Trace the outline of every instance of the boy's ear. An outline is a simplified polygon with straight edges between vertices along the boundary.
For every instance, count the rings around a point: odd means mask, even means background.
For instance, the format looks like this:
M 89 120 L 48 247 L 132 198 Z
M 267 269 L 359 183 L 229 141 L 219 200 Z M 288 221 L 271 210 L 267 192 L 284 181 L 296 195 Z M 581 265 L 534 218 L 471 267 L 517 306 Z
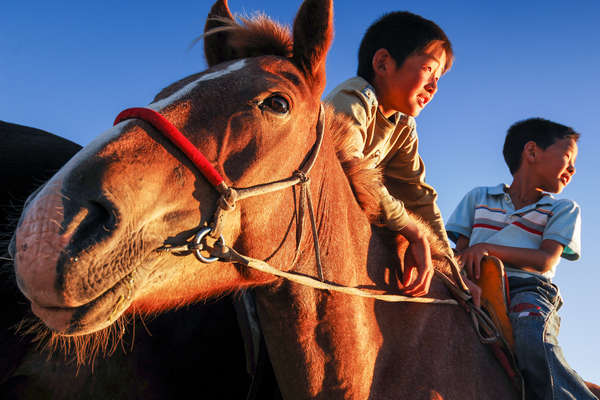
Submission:
M 391 68 L 391 64 L 390 62 L 394 60 L 388 50 L 384 48 L 379 48 L 374 54 L 372 60 L 372 65 L 373 71 L 375 75 L 381 75 L 386 73 L 389 68 Z
M 538 148 L 537 144 L 533 141 L 529 141 L 524 145 L 523 154 L 523 158 L 527 160 L 527 161 L 531 163 L 535 162 L 538 149 Z

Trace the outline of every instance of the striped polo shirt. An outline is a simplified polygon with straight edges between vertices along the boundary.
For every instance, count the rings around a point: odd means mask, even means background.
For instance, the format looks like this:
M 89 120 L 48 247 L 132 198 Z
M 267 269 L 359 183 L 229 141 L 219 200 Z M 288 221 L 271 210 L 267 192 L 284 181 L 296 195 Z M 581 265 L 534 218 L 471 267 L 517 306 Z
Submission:
M 577 260 L 580 256 L 580 238 L 581 226 L 580 207 L 573 201 L 566 199 L 557 199 L 547 193 L 537 202 L 516 210 L 507 191 L 508 187 L 503 184 L 492 187 L 478 187 L 467 193 L 449 218 L 446 227 L 449 238 L 455 242 L 461 234 L 469 239 L 469 246 L 482 242 L 513 247 L 539 249 L 543 240 L 549 239 L 558 242 L 564 246 L 562 257 L 569 260 Z M 514 269 L 507 268 L 507 275 L 512 276 L 525 276 L 532 273 Z M 542 275 L 550 279 L 555 275 L 555 267 Z

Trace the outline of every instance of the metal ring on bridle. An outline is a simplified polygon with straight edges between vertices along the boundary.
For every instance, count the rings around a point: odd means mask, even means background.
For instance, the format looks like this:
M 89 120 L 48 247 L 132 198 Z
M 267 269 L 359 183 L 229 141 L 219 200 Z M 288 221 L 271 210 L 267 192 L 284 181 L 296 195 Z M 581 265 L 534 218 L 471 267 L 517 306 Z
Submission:
M 209 226 L 199 231 L 196 235 L 194 240 L 195 248 L 195 254 L 198 260 L 204 263 L 212 263 L 217 261 L 220 259 L 217 257 L 206 257 L 201 254 L 203 247 L 201 243 L 207 234 L 208 234 L 213 230 Z M 223 236 L 221 235 L 218 240 L 219 240 L 223 246 L 225 244 Z

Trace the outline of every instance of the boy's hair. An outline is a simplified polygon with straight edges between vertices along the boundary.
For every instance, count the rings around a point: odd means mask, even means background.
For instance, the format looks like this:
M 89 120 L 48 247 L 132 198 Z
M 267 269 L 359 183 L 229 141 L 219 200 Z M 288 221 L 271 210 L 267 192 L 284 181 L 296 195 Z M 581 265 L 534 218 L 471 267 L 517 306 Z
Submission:
M 581 135 L 570 127 L 541 118 L 530 118 L 513 124 L 509 129 L 506 136 L 503 148 L 503 155 L 512 175 L 520 168 L 522 158 L 522 154 L 526 143 L 533 141 L 536 145 L 544 150 L 559 140 L 566 138 L 571 138 L 577 141 Z
M 395 61 L 398 67 L 402 66 L 407 57 L 424 50 L 432 41 L 440 40 L 446 53 L 446 64 L 444 68 L 444 72 L 450 69 L 453 61 L 453 52 L 451 43 L 442 29 L 433 22 L 415 14 L 405 11 L 387 13 L 372 24 L 364 35 L 359 48 L 357 75 L 372 83 L 374 76 L 372 62 L 375 52 L 382 48 L 386 48 Z

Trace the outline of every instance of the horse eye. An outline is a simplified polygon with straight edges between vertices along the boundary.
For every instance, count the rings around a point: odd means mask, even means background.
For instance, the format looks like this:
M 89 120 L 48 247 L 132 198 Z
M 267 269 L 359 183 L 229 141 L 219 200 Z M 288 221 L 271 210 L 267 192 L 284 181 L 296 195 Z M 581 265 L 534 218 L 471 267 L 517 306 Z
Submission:
M 287 100 L 283 97 L 279 95 L 274 95 L 265 99 L 261 104 L 261 109 L 268 108 L 270 111 L 281 114 L 286 114 L 289 110 L 289 104 Z

